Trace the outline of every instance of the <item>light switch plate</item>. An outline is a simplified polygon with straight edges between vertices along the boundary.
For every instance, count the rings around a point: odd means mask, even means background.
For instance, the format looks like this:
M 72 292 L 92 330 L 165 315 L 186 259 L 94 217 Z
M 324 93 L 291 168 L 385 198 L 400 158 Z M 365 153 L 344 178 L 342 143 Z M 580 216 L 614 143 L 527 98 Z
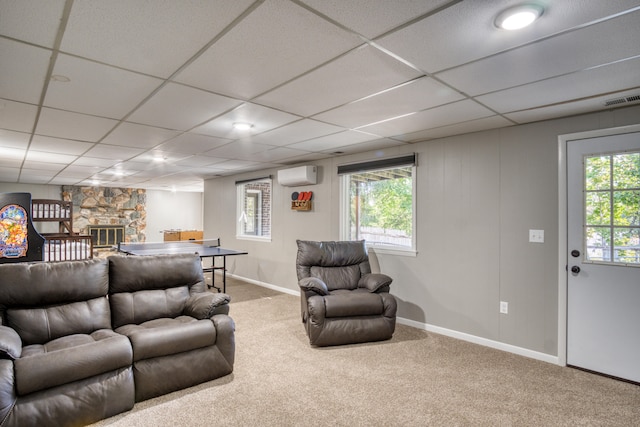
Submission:
M 544 243 L 544 230 L 536 230 L 530 229 L 529 232 L 529 242 L 536 243 Z

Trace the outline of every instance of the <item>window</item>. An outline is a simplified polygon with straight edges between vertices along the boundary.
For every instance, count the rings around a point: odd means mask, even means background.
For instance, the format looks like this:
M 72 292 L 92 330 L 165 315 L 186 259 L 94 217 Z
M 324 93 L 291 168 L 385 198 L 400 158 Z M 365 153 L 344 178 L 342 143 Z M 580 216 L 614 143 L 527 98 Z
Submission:
M 586 261 L 601 262 L 625 265 L 640 265 L 640 152 L 608 154 L 586 157 L 584 162 L 585 192 L 585 229 Z
M 270 177 L 246 181 L 240 181 L 236 182 L 237 192 L 237 214 L 238 220 L 236 234 L 240 238 L 270 239 L 271 233 L 271 212 L 272 190 L 272 181 Z
M 365 240 L 368 246 L 384 251 L 403 252 L 415 252 L 415 187 L 414 183 L 415 171 L 415 154 L 403 157 L 341 166 L 337 170 L 341 177 L 341 240 Z

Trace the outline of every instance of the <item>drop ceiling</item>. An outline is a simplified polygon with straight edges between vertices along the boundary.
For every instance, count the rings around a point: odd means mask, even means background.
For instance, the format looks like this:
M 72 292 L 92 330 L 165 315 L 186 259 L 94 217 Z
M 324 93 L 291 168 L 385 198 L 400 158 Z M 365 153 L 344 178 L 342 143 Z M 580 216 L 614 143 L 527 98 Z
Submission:
M 431 1 L 423 0 L 109 0 L 0 0 L 0 182 L 33 184 L 117 186 L 180 191 L 201 191 L 205 179 L 270 168 L 283 168 L 328 157 L 416 143 L 425 140 L 625 106 L 626 102 L 605 104 L 614 99 L 638 100 L 640 89 L 640 1 L 546 0 L 543 16 L 530 27 L 519 31 L 497 30 L 493 21 L 502 10 L 522 2 L 510 0 Z M 254 125 L 247 131 L 233 130 L 235 121 Z

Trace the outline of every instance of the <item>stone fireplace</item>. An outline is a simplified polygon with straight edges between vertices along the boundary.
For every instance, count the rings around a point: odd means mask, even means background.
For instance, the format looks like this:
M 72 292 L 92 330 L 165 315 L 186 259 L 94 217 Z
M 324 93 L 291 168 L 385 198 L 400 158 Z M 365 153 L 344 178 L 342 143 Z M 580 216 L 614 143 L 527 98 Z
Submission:
M 74 232 L 87 235 L 95 235 L 94 242 L 94 248 L 110 248 L 120 241 L 131 243 L 142 242 L 146 241 L 146 189 L 141 189 L 106 187 L 94 187 L 62 186 L 62 199 L 73 202 L 73 218 Z M 95 240 L 104 237 L 105 245 L 96 245 Z

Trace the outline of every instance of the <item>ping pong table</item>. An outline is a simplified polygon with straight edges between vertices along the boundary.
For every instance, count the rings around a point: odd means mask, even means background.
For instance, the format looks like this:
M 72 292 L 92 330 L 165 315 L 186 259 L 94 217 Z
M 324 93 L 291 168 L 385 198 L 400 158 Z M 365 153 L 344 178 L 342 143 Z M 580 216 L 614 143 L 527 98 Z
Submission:
M 220 247 L 220 238 L 208 240 L 199 240 L 179 241 L 152 243 L 118 243 L 117 251 L 130 255 L 149 255 L 194 253 L 200 256 L 201 260 L 207 258 L 211 258 L 211 267 L 203 266 L 203 273 L 212 272 L 212 284 L 209 286 L 218 290 L 218 292 L 226 292 L 226 256 L 245 255 L 249 253 L 245 251 L 239 251 Z M 215 270 L 222 270 L 222 290 L 215 285 Z M 222 266 L 216 266 L 215 258 L 222 257 Z

